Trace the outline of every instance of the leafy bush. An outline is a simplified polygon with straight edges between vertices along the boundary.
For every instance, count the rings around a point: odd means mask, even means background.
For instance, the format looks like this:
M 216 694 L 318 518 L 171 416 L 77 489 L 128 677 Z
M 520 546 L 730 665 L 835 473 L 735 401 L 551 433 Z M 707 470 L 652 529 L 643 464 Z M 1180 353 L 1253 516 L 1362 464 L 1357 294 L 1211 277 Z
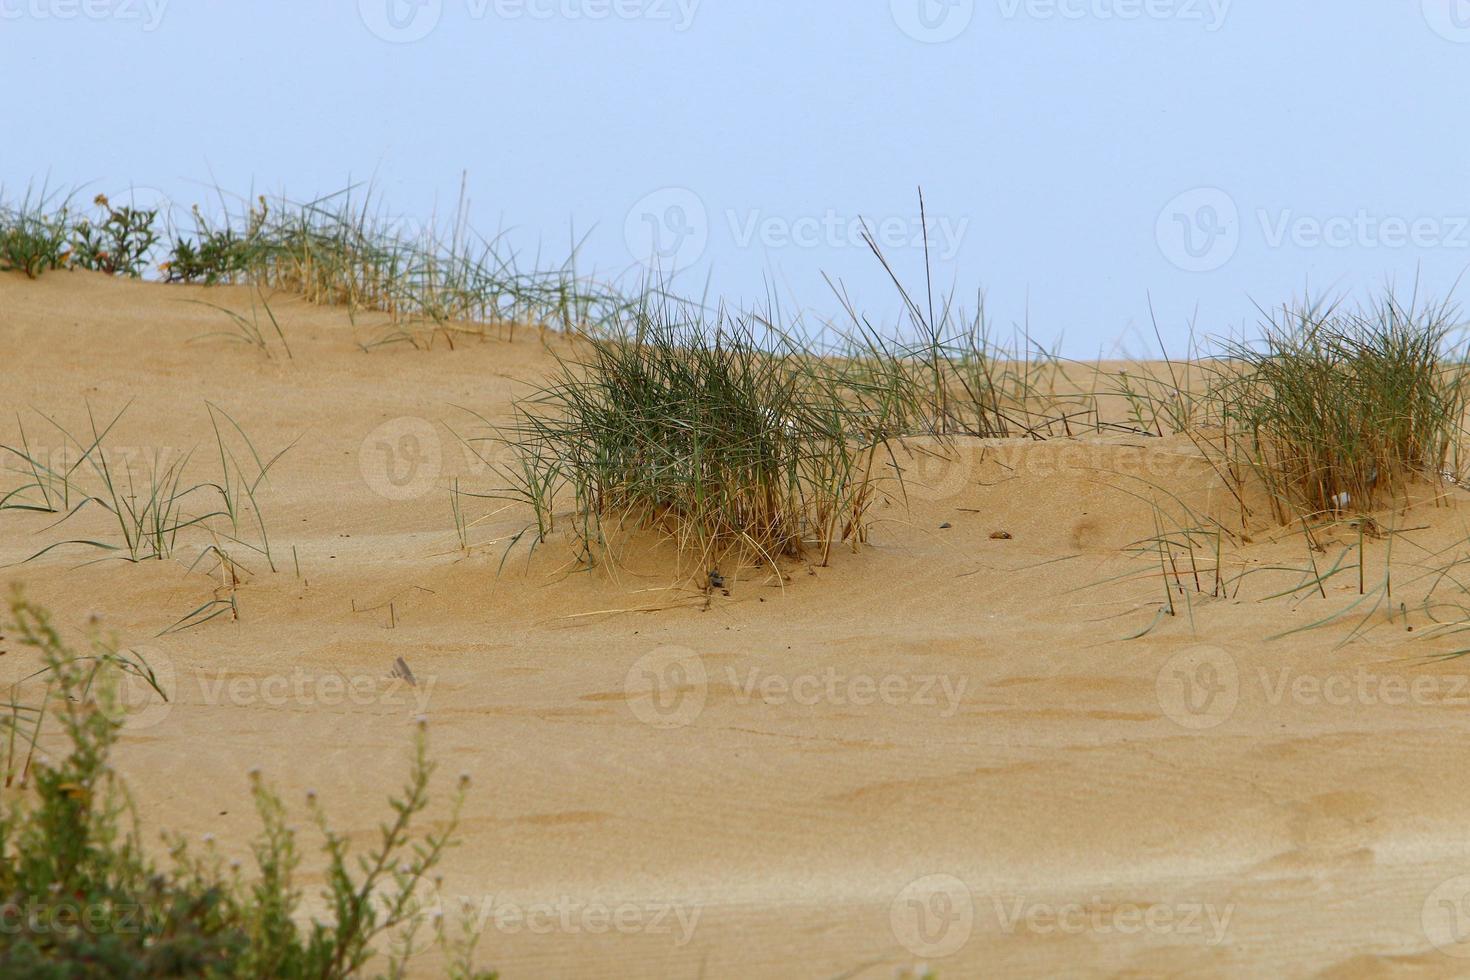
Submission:
M 153 248 L 158 243 L 158 235 L 154 228 L 158 215 L 157 210 L 144 210 L 128 206 L 113 207 L 106 195 L 98 195 L 93 202 L 105 212 L 97 224 L 85 218 L 77 222 L 72 229 L 73 261 L 79 267 L 112 275 L 123 274 L 133 278 L 140 278 Z
M 244 252 L 240 242 L 231 231 L 212 232 L 196 241 L 177 238 L 164 268 L 169 282 L 201 282 L 211 285 L 232 281 L 245 270 Z
M 162 267 L 169 282 L 201 282 L 207 285 L 238 282 L 244 279 L 251 268 L 251 244 L 259 235 L 267 210 L 263 200 L 258 209 L 252 209 L 243 232 L 227 224 L 222 228 L 213 228 L 196 205 L 193 209 L 195 233 L 193 238 L 175 238 L 168 260 Z
M 374 848 L 353 856 L 344 837 L 332 831 L 318 802 L 310 798 L 311 813 L 325 839 L 328 920 L 296 925 L 302 894 L 293 879 L 299 863 L 295 831 L 286 823 L 287 807 L 256 773 L 250 779 L 263 829 L 252 847 L 259 874 L 247 882 L 238 871 L 226 872 L 212 844 L 193 854 L 182 837 L 167 837 L 172 866 L 160 870 L 142 846 L 136 816 L 125 787 L 107 761 L 123 726 L 115 689 L 120 674 L 130 671 L 154 682 L 144 663 L 119 655 L 115 646 L 94 633 L 87 655 L 67 648 L 45 612 L 15 594 L 8 605 L 14 640 L 39 652 L 49 684 L 49 700 L 34 708 L 13 704 L 7 721 L 13 773 L 19 780 L 0 806 L 0 975 L 8 977 L 345 977 L 358 975 L 375 958 L 380 940 L 390 939 L 389 975 L 401 975 L 404 965 L 419 949 L 417 936 L 423 922 L 415 894 L 449 848 L 468 780 L 462 777 L 445 830 L 415 838 L 410 825 L 429 806 L 427 789 L 432 773 L 421 724 L 406 788 L 390 802 L 392 814 Z M 450 976 L 489 978 L 471 966 L 476 939 L 450 940 L 441 925 L 435 936 L 447 949 Z M 45 715 L 54 717 L 70 751 L 54 763 L 35 752 Z M 24 760 L 15 767 L 16 749 L 29 744 Z
M 43 193 L 37 200 L 29 197 L 15 208 L 0 206 L 0 270 L 17 270 L 34 279 L 45 271 L 71 267 L 141 278 L 158 237 L 155 227 L 159 212 L 131 207 L 113 207 L 106 195 L 98 195 L 94 202 L 102 211 L 96 218 L 75 217 L 66 203 L 53 207 L 53 198 Z

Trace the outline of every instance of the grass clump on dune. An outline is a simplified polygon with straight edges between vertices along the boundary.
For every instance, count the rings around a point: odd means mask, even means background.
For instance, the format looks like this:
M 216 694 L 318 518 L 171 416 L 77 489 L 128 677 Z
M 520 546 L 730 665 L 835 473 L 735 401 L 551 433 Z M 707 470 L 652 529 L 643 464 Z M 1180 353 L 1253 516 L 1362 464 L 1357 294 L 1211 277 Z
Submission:
M 89 652 L 79 655 L 64 642 L 47 614 L 15 592 L 9 603 L 9 635 L 40 655 L 47 691 L 45 701 L 28 707 L 13 703 L 3 722 L 12 749 L 0 821 L 0 973 L 7 977 L 145 977 L 168 976 L 338 978 L 363 975 L 388 944 L 387 976 L 402 976 L 409 960 L 424 947 L 420 934 L 427 920 L 418 895 L 453 843 L 454 828 L 467 785 L 462 777 L 445 828 L 418 837 L 411 828 L 429 806 L 428 787 L 432 773 L 421 725 L 409 777 L 372 846 L 352 855 L 345 837 L 330 830 L 319 803 L 309 797 L 310 814 L 325 838 L 326 867 L 322 906 L 330 914 L 306 918 L 295 877 L 300 864 L 296 832 L 288 823 L 286 806 L 258 775 L 251 774 L 252 794 L 263 828 L 252 846 L 257 875 L 228 870 L 211 840 L 194 852 L 181 837 L 164 835 L 171 863 L 161 868 L 143 845 L 127 787 L 107 762 L 121 735 L 126 713 L 116 694 L 124 673 L 137 672 L 157 690 L 150 671 L 95 634 Z M 494 976 L 473 968 L 475 936 L 452 937 L 437 918 L 431 928 L 449 960 L 445 975 L 483 980 Z M 49 761 L 38 748 L 65 748 L 61 757 Z M 16 742 L 31 746 L 17 765 Z
M 719 313 L 711 317 L 683 304 L 648 297 L 634 315 L 625 336 L 586 339 L 578 358 L 564 358 L 552 380 L 519 406 L 517 421 L 505 435 L 516 460 L 506 471 L 514 487 L 504 493 L 535 508 L 537 542 L 550 534 L 565 503 L 582 559 L 590 563 L 605 555 L 612 533 L 639 528 L 665 531 L 681 550 L 710 569 L 731 552 L 772 566 L 781 558 L 815 555 L 825 562 L 835 544 L 865 540 L 869 510 L 882 494 L 873 467 L 901 402 L 913 394 L 882 379 L 854 380 L 848 370 L 821 358 L 765 321 Z
M 117 531 L 111 542 L 84 537 L 58 541 L 32 555 L 29 561 L 62 547 L 73 546 L 100 551 L 130 563 L 173 559 L 184 536 L 194 531 L 219 545 L 224 540 L 262 557 L 275 570 L 269 532 L 260 500 L 272 469 L 291 447 L 263 457 L 237 420 L 217 405 L 206 403 L 219 468 L 217 480 L 196 479 L 192 450 L 121 448 L 111 445 L 112 434 L 126 412 L 126 406 L 109 419 L 99 418 L 87 404 L 87 428 L 76 435 L 50 416 L 36 413 L 64 441 L 61 449 L 48 452 L 32 444 L 18 415 L 21 437 L 15 446 L 0 444 L 0 455 L 28 481 L 0 496 L 0 512 L 11 510 L 62 515 L 50 529 L 77 518 L 86 510 L 107 515 L 103 523 Z
M 570 263 L 554 270 L 525 271 L 497 239 L 484 240 L 469 229 L 463 198 L 446 231 L 431 223 L 415 229 L 385 217 L 370 192 L 358 198 L 350 189 L 303 203 L 261 196 L 241 216 L 226 216 L 222 223 L 212 224 L 194 208 L 194 234 L 175 238 L 165 270 L 172 281 L 213 283 L 244 282 L 298 294 L 312 302 L 385 313 L 397 328 L 368 348 L 399 342 L 418 347 L 441 335 L 452 345 L 455 334 L 480 334 L 485 327 L 531 323 L 568 330 L 585 330 L 599 325 L 622 308 L 616 293 L 580 278 Z
M 840 287 L 835 289 L 842 307 L 859 334 L 844 360 L 855 376 L 875 371 L 879 383 L 890 383 L 900 373 L 915 396 L 899 402 L 901 434 L 1044 439 L 1102 426 L 1091 392 L 1072 391 L 1062 358 L 1033 342 L 1027 330 L 1018 327 L 1016 341 L 1008 346 L 1000 341 L 987 315 L 984 294 L 979 293 L 973 313 L 956 303 L 952 293 L 936 297 L 927 244 L 924 255 L 924 292 L 907 287 L 869 229 L 864 228 L 864 240 L 901 299 L 907 339 L 888 340 L 853 304 Z M 922 195 L 919 212 L 927 243 L 927 222 Z
M 155 228 L 158 211 L 113 205 L 105 195 L 98 195 L 93 202 L 98 211 L 93 217 L 72 214 L 69 198 L 58 203 L 53 195 L 43 191 L 37 196 L 28 195 L 17 207 L 0 204 L 0 271 L 19 271 L 33 279 L 50 270 L 72 267 L 140 279 L 159 238 Z
M 1403 496 L 1412 482 L 1436 484 L 1458 477 L 1466 411 L 1470 404 L 1464 348 L 1456 336 L 1455 310 L 1446 305 L 1404 305 L 1390 294 L 1361 310 L 1349 310 L 1337 305 L 1303 304 L 1285 307 L 1268 317 L 1260 343 L 1230 343 L 1213 391 L 1223 428 L 1217 446 L 1222 460 L 1239 481 L 1252 474 L 1267 493 L 1274 518 L 1283 524 L 1318 515 L 1367 513 Z
M 895 434 L 953 437 L 1049 439 L 1094 430 L 1100 426 L 1094 398 L 1090 392 L 1072 391 L 1063 359 L 1019 336 L 1013 344 L 1003 343 L 987 320 L 982 301 L 973 315 L 947 302 L 932 322 L 915 308 L 909 310 L 910 331 L 919 337 L 890 339 L 849 306 L 848 315 L 858 322 L 857 334 L 831 355 L 856 385 L 891 385 L 898 374 L 910 396 L 898 403 L 899 412 L 893 419 Z
M 259 232 L 264 213 L 263 201 L 260 210 L 250 209 L 244 221 L 244 230 L 237 229 L 227 221 L 223 227 L 213 227 L 197 204 L 190 210 L 195 227 L 192 235 L 174 235 L 167 260 L 160 266 L 167 282 L 196 283 L 215 285 L 246 281 L 250 263 L 249 243 Z
M 388 218 L 375 194 L 351 188 L 302 202 L 262 195 L 211 220 L 197 204 L 190 212 L 193 229 L 176 229 L 172 214 L 110 202 L 106 196 L 96 196 L 94 215 L 74 211 L 71 196 L 42 190 L 11 206 L 0 197 L 0 271 L 18 270 L 33 278 L 53 269 L 79 268 L 138 278 L 154 269 L 162 280 L 175 283 L 246 284 L 298 294 L 313 302 L 387 314 L 394 328 L 364 349 L 400 343 L 422 348 L 440 337 L 452 345 L 455 337 L 528 324 L 568 331 L 593 331 L 621 316 L 627 305 L 617 291 L 578 275 L 573 256 L 557 267 L 526 269 L 499 236 L 485 239 L 470 229 L 463 195 L 446 227 Z
M 17 205 L 11 206 L 0 201 L 0 271 L 18 271 L 33 279 L 48 271 L 64 267 L 69 259 L 71 228 L 70 218 L 65 206 L 57 207 L 44 192 L 35 200 L 29 195 Z

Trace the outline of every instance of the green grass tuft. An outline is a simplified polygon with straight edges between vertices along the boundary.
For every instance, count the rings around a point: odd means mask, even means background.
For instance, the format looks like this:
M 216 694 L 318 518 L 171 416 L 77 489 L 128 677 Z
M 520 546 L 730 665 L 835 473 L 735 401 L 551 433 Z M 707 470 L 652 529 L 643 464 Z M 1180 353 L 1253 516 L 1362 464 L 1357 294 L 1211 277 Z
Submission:
M 1470 389 L 1462 341 L 1458 338 L 1455 311 L 1447 305 L 1405 305 L 1390 293 L 1362 310 L 1316 304 L 1288 305 L 1268 318 L 1259 344 L 1231 343 L 1213 391 L 1223 429 L 1215 445 L 1230 472 L 1254 475 L 1269 496 L 1272 515 L 1283 525 L 1323 515 L 1367 514 L 1391 502 L 1403 500 L 1412 482 L 1436 484 L 1459 475 Z
M 686 305 L 650 296 L 635 313 L 626 336 L 584 340 L 578 358 L 563 357 L 553 380 L 521 404 L 516 421 L 505 434 L 515 461 L 502 471 L 511 485 L 505 496 L 530 503 L 536 514 L 536 540 L 544 540 L 562 515 L 557 509 L 565 503 L 582 559 L 590 563 L 604 557 L 611 534 L 638 527 L 662 530 L 708 569 L 732 552 L 768 565 L 786 557 L 815 556 L 825 562 L 835 544 L 865 540 L 869 511 L 881 494 L 873 459 L 894 427 L 897 402 L 913 398 L 898 378 L 897 389 L 869 378 L 859 379 L 838 363 L 814 357 L 801 341 L 776 329 L 771 320 L 705 314 Z

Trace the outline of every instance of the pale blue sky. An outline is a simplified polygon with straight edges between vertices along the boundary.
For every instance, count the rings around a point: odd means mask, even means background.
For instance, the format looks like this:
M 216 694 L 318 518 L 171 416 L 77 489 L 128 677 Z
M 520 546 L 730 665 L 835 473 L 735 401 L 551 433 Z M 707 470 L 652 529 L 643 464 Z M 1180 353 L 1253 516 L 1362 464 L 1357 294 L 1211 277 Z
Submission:
M 404 0 L 0 0 L 1 180 L 12 197 L 32 179 L 112 191 L 143 184 L 187 205 L 216 183 L 307 196 L 372 176 L 392 211 L 417 214 L 451 202 L 467 170 L 476 227 L 506 227 L 523 250 L 561 257 L 571 228 L 590 233 L 581 264 L 614 277 L 659 247 L 697 289 L 712 268 L 714 290 L 738 302 L 762 296 L 767 278 L 813 310 L 837 312 L 820 272 L 838 277 L 878 316 L 898 309 L 851 224 L 867 216 L 907 275 L 918 274 L 916 186 L 926 189 L 939 280 L 967 295 L 983 285 L 994 317 L 1006 326 L 1029 310 L 1033 332 L 1085 357 L 1124 339 L 1142 351 L 1151 294 L 1166 336 L 1178 340 L 1196 307 L 1202 332 L 1226 331 L 1253 320 L 1252 299 L 1271 304 L 1311 285 L 1356 289 L 1421 272 L 1430 289 L 1444 291 L 1470 262 L 1470 0 Z

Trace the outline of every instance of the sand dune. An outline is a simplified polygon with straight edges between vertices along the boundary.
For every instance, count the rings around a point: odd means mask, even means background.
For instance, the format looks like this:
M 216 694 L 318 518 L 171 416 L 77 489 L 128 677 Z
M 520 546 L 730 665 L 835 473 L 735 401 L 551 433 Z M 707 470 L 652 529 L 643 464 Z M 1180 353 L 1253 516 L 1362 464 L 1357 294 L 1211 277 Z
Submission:
M 501 555 L 526 514 L 479 501 L 468 554 L 455 541 L 447 485 L 483 489 L 487 481 L 445 426 L 471 428 L 459 405 L 495 420 L 549 368 L 548 339 L 531 332 L 422 350 L 358 350 L 382 323 L 283 296 L 271 298 L 295 356 L 273 358 L 208 335 L 224 316 L 191 300 L 248 310 L 250 292 L 117 281 L 84 273 L 51 273 L 36 281 L 0 274 L 0 443 L 15 439 L 18 413 L 33 444 L 62 448 L 35 411 L 85 429 L 87 404 L 107 418 L 129 404 L 109 444 L 187 452 L 207 471 L 212 438 L 206 402 L 225 408 L 265 453 L 291 445 L 263 491 L 278 571 L 253 558 L 238 594 L 239 616 L 158 636 L 213 596 L 220 580 L 184 561 L 124 564 L 75 547 L 24 560 L 54 541 L 104 532 L 94 513 L 54 529 L 55 516 L 0 512 L 0 580 L 19 583 L 73 626 L 93 611 L 128 644 L 146 651 L 175 694 L 171 705 L 140 705 L 119 759 L 148 825 L 214 835 L 240 853 L 255 830 L 244 773 L 257 765 L 296 802 L 313 787 L 341 824 L 366 838 L 404 770 L 411 720 L 427 713 L 443 786 L 464 770 L 476 786 L 442 889 L 486 916 L 484 958 L 508 976 L 882 977 L 923 962 L 947 976 L 1458 976 L 1470 971 L 1470 784 L 1459 777 L 1470 730 L 1470 661 L 1427 659 L 1463 645 L 1431 630 L 1419 573 L 1470 536 L 1462 492 L 1395 516 L 1399 616 L 1380 608 L 1351 643 L 1360 615 L 1271 641 L 1356 602 L 1358 577 L 1295 598 L 1265 598 L 1297 583 L 1311 557 L 1298 534 L 1261 535 L 1229 557 L 1232 569 L 1261 568 L 1230 597 L 1174 593 L 1175 615 L 1159 615 L 1167 581 L 1128 545 L 1153 536 L 1159 487 L 1206 511 L 1227 509 L 1212 469 L 1188 440 L 1109 435 L 1043 442 L 963 440 L 952 460 L 908 448 L 909 505 L 884 508 L 867 547 L 776 580 L 757 569 L 729 573 L 728 594 L 703 595 L 660 554 L 630 549 L 618 571 L 575 572 L 564 548 Z M 1387 544 L 1369 540 L 1370 561 L 1388 561 Z M 390 676 L 401 656 L 418 685 Z M 4 657 L 11 679 L 32 666 Z

